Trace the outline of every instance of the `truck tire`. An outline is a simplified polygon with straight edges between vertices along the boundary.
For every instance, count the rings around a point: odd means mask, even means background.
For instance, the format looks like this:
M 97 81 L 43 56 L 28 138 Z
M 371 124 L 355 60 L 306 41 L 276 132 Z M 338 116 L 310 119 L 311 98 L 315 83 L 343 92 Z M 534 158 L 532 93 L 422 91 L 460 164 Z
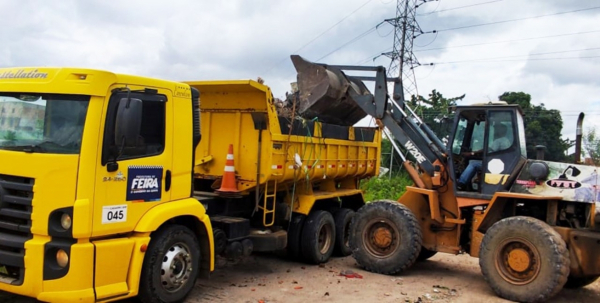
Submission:
M 338 256 L 346 256 L 350 255 L 352 251 L 349 245 L 349 238 L 350 224 L 355 214 L 353 210 L 346 208 L 341 208 L 333 213 L 335 224 L 335 233 L 336 237 L 334 250 L 334 254 Z
M 579 277 L 569 276 L 565 285 L 563 286 L 566 288 L 572 289 L 581 288 L 593 283 L 599 278 L 599 276 L 583 277 Z
M 301 239 L 302 231 L 306 217 L 305 215 L 293 213 L 291 221 L 288 230 L 287 253 L 289 257 L 293 260 L 297 260 L 301 259 L 302 255 L 301 248 Z
M 570 262 L 569 252 L 565 243 L 559 234 L 551 227 L 542 221 L 531 217 L 518 216 L 502 219 L 490 227 L 485 234 L 481 244 L 480 253 L 480 266 L 484 278 L 498 296 L 509 300 L 523 302 L 532 302 L 545 301 L 560 291 L 568 279 Z
M 302 232 L 302 241 L 301 246 L 302 250 L 302 254 L 306 262 L 314 264 L 319 264 L 328 261 L 331 256 L 332 255 L 335 243 L 335 223 L 331 213 L 321 210 L 315 210 L 310 213 L 305 222 Z
M 198 240 L 192 231 L 186 227 L 181 225 L 170 225 L 160 229 L 151 236 L 151 241 L 148 247 L 143 263 L 143 267 L 141 275 L 139 291 L 139 298 L 142 302 L 161 303 L 182 302 L 191 291 L 199 274 L 200 262 L 200 248 Z
M 369 271 L 384 274 L 395 274 L 405 270 L 414 264 L 421 250 L 422 240 L 421 229 L 415 216 L 407 207 L 394 201 L 386 200 L 382 200 L 366 204 L 357 211 L 351 223 L 350 242 L 353 256 L 359 265 Z
M 423 261 L 427 260 L 437 254 L 437 252 L 435 251 L 430 250 L 423 247 L 422 247 L 420 252 L 417 258 L 417 261 Z

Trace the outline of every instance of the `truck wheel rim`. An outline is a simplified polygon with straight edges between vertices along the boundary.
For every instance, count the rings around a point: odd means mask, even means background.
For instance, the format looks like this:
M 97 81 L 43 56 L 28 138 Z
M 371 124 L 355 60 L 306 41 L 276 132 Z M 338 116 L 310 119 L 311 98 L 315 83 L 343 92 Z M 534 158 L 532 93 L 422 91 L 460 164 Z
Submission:
M 192 270 L 192 260 L 189 247 L 183 243 L 176 243 L 167 250 L 162 260 L 161 269 L 161 283 L 164 289 L 169 292 L 175 292 L 182 288 L 188 281 Z
M 536 279 L 539 274 L 541 265 L 539 253 L 537 249 L 532 243 L 525 239 L 519 238 L 510 238 L 503 241 L 497 250 L 495 256 L 496 261 L 495 264 L 498 272 L 504 280 L 514 285 L 524 285 L 530 283 Z
M 400 233 L 397 227 L 393 223 L 386 219 L 377 219 L 369 222 L 366 226 L 365 232 L 363 234 L 363 239 L 367 251 L 372 255 L 379 258 L 384 258 L 394 253 L 399 247 Z
M 319 231 L 318 238 L 318 244 L 319 250 L 321 254 L 326 254 L 329 250 L 332 244 L 331 241 L 333 233 L 333 228 L 328 224 L 324 224 Z

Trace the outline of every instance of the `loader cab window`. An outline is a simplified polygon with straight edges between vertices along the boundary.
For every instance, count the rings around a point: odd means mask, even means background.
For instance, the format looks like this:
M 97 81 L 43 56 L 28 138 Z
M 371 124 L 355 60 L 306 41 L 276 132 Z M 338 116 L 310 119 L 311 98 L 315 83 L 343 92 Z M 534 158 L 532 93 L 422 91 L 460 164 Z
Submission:
M 485 111 L 465 111 L 460 113 L 459 120 L 456 127 L 454 139 L 452 145 L 452 152 L 457 155 L 467 151 L 482 150 L 484 145 L 485 125 L 486 127 L 485 115 Z
M 514 140 L 514 133 L 512 116 L 512 112 L 508 111 L 502 111 L 498 112 L 491 112 L 489 115 L 490 125 L 488 139 L 488 154 L 492 154 L 506 150 L 513 146 Z
M 116 116 L 118 105 L 120 100 L 127 97 L 127 93 L 119 91 L 114 93 L 111 97 L 108 108 L 107 117 L 107 121 L 105 129 L 104 144 L 102 160 L 102 166 L 112 160 L 118 160 L 131 159 L 158 155 L 163 152 L 165 145 L 165 132 L 166 126 L 165 122 L 166 112 L 166 108 L 165 104 L 167 100 L 166 96 L 154 93 L 140 92 L 131 92 L 130 97 L 137 98 L 142 100 L 142 109 L 141 132 L 135 147 L 121 148 L 120 144 L 115 144 L 114 133 Z

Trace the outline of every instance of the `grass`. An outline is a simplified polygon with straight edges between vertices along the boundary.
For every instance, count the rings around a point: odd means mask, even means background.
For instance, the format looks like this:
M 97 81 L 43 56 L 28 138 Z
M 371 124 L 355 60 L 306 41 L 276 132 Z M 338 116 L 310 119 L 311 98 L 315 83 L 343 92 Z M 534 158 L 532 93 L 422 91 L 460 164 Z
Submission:
M 389 176 L 375 177 L 361 182 L 361 187 L 365 192 L 365 201 L 373 201 L 382 199 L 397 200 L 405 191 L 406 186 L 411 186 L 413 182 L 406 172 L 402 172 L 389 178 Z

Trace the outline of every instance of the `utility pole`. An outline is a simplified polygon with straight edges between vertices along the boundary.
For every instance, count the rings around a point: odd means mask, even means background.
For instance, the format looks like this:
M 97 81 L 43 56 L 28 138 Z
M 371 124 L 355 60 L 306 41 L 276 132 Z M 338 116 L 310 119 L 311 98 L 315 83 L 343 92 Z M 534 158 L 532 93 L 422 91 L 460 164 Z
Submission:
M 418 95 L 417 84 L 414 73 L 414 68 L 420 65 L 416 57 L 413 52 L 413 40 L 423 33 L 415 18 L 416 14 L 416 9 L 422 4 L 426 2 L 431 2 L 431 0 L 398 0 L 396 8 L 396 17 L 384 21 L 394 26 L 394 32 L 393 51 L 381 54 L 390 58 L 391 60 L 388 70 L 388 77 L 399 77 L 403 84 L 405 100 L 409 100 L 411 95 Z

